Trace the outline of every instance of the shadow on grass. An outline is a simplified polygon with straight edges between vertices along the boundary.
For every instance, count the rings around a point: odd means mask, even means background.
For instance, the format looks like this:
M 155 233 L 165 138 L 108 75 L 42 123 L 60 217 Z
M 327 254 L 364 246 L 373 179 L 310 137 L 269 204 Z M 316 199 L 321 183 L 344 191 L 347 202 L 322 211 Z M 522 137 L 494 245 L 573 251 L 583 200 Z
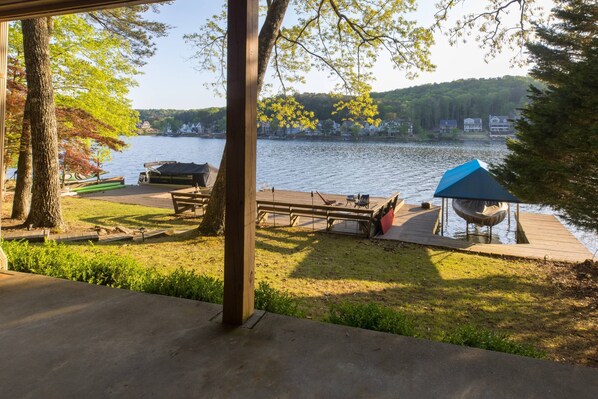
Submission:
M 109 226 L 113 226 L 142 227 L 155 229 L 162 228 L 176 228 L 187 227 L 191 228 L 199 225 L 201 219 L 180 219 L 166 213 L 164 214 L 146 214 L 141 213 L 137 214 L 130 214 L 125 216 L 121 215 L 116 216 L 108 215 L 96 215 L 88 217 L 83 217 L 79 219 L 82 221 L 94 225 Z
M 598 333 L 595 329 L 596 316 L 590 307 L 583 307 L 572 294 L 557 290 L 546 278 L 540 265 L 534 262 L 506 260 L 410 245 L 296 230 L 274 229 L 267 228 L 257 231 L 257 249 L 267 252 L 261 256 L 268 259 L 268 253 L 289 258 L 289 262 L 294 264 L 287 277 L 304 283 L 311 291 L 309 295 L 299 293 L 302 302 L 318 317 L 325 315 L 330 304 L 346 301 L 359 303 L 376 302 L 401 310 L 411 316 L 416 322 L 418 332 L 422 337 L 440 339 L 444 333 L 459 325 L 470 324 L 506 332 L 521 342 L 530 343 L 548 352 L 552 359 L 598 366 L 598 350 L 592 343 L 598 342 Z M 299 282 L 296 292 L 304 289 Z

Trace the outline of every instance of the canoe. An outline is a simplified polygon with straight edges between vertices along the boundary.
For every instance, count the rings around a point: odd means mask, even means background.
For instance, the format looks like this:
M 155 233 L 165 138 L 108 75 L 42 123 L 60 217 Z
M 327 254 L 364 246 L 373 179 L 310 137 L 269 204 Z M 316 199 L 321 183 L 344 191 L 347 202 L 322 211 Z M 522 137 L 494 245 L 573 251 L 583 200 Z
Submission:
M 90 189 L 103 188 L 113 186 L 120 186 L 124 185 L 118 182 L 106 182 L 108 183 L 103 183 L 92 185 L 74 188 L 71 188 L 70 191 L 78 192 L 82 192 Z
M 493 226 L 503 221 L 507 215 L 508 205 L 506 202 L 458 199 L 453 199 L 452 204 L 453 208 L 458 215 L 469 223 L 473 223 L 482 226 Z
M 97 192 L 101 191 L 105 191 L 117 189 L 124 188 L 125 186 L 121 184 L 112 184 L 114 185 L 102 186 L 100 187 L 99 185 L 97 186 L 86 187 L 84 190 L 80 190 L 75 193 L 79 194 L 84 194 Z

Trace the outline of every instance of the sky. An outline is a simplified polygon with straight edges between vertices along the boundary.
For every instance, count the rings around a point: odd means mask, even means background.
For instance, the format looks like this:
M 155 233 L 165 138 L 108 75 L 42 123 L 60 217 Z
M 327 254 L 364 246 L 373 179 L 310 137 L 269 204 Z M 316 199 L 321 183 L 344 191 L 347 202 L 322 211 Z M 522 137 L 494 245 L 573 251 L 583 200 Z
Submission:
M 142 69 L 143 74 L 137 78 L 139 85 L 131 90 L 130 96 L 134 109 L 160 108 L 183 109 L 196 109 L 225 105 L 225 99 L 215 95 L 211 89 L 205 87 L 205 83 L 215 80 L 215 75 L 196 70 L 190 57 L 194 51 L 183 39 L 183 35 L 196 32 L 209 17 L 220 11 L 222 2 L 215 0 L 178 0 L 170 5 L 162 6 L 159 15 L 151 15 L 152 18 L 167 23 L 173 27 L 167 37 L 156 39 L 157 52 Z M 385 91 L 424 84 L 446 82 L 460 79 L 501 77 L 507 75 L 526 75 L 529 67 L 515 67 L 509 62 L 515 53 L 506 51 L 488 63 L 484 61 L 484 51 L 473 41 L 450 46 L 446 37 L 438 32 L 435 36 L 436 44 L 431 48 L 432 61 L 437 67 L 434 72 L 422 73 L 414 80 L 407 79 L 403 73 L 392 68 L 389 61 L 383 60 L 376 65 L 374 72 L 377 79 L 373 84 L 373 91 Z M 296 88 L 301 92 L 331 92 L 336 82 L 329 80 L 326 73 L 310 73 L 307 77 L 307 84 Z M 433 2 L 423 1 L 428 7 L 420 10 L 414 15 L 421 23 L 430 24 L 434 9 L 428 5 Z M 467 10 L 456 10 L 458 14 Z

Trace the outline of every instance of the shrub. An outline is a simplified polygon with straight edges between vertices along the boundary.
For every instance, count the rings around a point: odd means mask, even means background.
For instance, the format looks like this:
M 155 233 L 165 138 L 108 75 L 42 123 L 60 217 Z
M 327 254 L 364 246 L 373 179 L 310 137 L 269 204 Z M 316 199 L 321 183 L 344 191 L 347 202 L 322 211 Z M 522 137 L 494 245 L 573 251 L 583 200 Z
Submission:
M 143 283 L 140 291 L 150 293 L 202 301 L 221 304 L 223 300 L 223 281 L 212 277 L 197 274 L 193 271 L 181 269 L 178 269 L 168 274 L 159 274 L 154 271 L 150 273 Z
M 343 303 L 331 306 L 328 317 L 328 321 L 332 323 L 378 331 L 385 332 L 407 336 L 416 336 L 412 320 L 404 314 L 387 307 L 373 303 L 363 304 Z
M 9 260 L 9 268 L 15 271 L 40 274 L 48 276 L 149 293 L 222 304 L 224 290 L 222 280 L 199 274 L 192 270 L 178 269 L 169 273 L 159 273 L 156 269 L 140 267 L 134 259 L 117 255 L 107 254 L 96 251 L 93 255 L 85 256 L 77 253 L 68 246 L 48 240 L 44 245 L 32 245 L 27 242 L 4 242 L 3 247 Z M 269 312 L 298 317 L 301 316 L 296 299 L 287 293 L 279 291 L 271 287 L 266 282 L 261 282 L 255 292 L 255 307 Z
M 279 291 L 269 286 L 269 284 L 261 281 L 255 291 L 255 298 L 254 302 L 257 309 L 279 314 L 297 317 L 302 317 L 302 312 L 298 309 L 298 304 L 296 299 L 286 292 Z
M 470 325 L 465 325 L 457 328 L 453 331 L 445 335 L 442 341 L 458 345 L 467 346 L 530 357 L 537 358 L 546 358 L 546 353 L 537 349 L 530 345 L 518 343 L 510 339 L 506 333 L 489 330 Z

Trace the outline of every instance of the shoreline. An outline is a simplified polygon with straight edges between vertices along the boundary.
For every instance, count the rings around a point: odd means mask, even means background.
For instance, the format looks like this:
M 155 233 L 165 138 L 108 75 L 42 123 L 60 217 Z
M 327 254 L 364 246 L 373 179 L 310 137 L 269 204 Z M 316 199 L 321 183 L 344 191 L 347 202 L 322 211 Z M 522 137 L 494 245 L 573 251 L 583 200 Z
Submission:
M 345 142 L 366 143 L 370 142 L 383 143 L 466 143 L 470 142 L 475 143 L 504 143 L 508 139 L 515 136 L 497 137 L 495 138 L 483 137 L 432 138 L 416 137 L 386 137 L 374 136 L 370 137 L 366 136 L 359 137 L 341 136 L 313 136 L 297 135 L 295 136 L 258 136 L 256 140 L 287 141 L 331 142 Z M 175 135 L 149 134 L 138 134 L 138 136 L 161 137 L 177 138 L 180 137 L 194 137 L 206 139 L 225 139 L 225 134 L 181 134 Z

